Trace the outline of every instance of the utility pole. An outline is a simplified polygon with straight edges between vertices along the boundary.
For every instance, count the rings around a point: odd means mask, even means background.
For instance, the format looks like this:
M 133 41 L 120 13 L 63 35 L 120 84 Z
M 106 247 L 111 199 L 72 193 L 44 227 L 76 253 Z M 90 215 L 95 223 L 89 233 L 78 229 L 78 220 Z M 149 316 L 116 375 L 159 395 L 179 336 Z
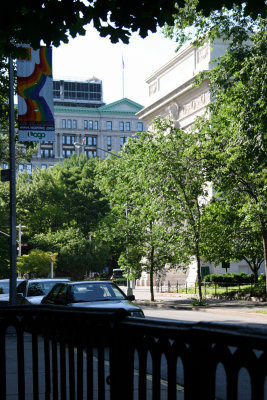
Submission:
M 14 83 L 13 76 L 13 60 L 11 56 L 9 58 L 9 136 L 10 170 L 10 294 L 9 301 L 10 305 L 15 305 L 16 301 L 16 255 L 17 257 L 16 250 L 17 252 L 16 245 L 16 177 L 15 154 L 15 145 L 14 122 L 14 92 L 13 87 Z

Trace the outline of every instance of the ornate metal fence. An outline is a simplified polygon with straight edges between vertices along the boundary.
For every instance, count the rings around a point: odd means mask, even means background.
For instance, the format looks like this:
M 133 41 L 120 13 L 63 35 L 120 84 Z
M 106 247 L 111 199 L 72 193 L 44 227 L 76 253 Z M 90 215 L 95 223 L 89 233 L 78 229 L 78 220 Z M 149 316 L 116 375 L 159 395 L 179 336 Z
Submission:
M 101 399 L 106 400 L 131 399 L 206 399 L 267 399 L 267 327 L 256 326 L 252 328 L 228 324 L 206 323 L 179 323 L 127 317 L 123 310 L 118 312 L 76 309 L 66 309 L 62 307 L 41 307 L 21 306 L 0 309 L 0 399 L 46 399 Z

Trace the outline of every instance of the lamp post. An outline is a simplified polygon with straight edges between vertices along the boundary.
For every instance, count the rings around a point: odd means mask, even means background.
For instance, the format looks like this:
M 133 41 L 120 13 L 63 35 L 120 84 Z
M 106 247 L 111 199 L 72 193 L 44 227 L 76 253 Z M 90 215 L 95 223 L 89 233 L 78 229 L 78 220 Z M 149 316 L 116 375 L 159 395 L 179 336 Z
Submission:
M 21 243 L 21 239 L 23 232 L 22 233 L 21 228 L 25 228 L 27 226 L 23 226 L 20 224 L 17 226 L 15 227 L 19 229 L 18 234 L 18 256 L 21 256 L 21 248 L 22 244 Z
M 134 281 L 127 278 L 127 296 L 129 296 L 133 294 Z M 97 146 L 95 148 L 118 158 L 122 158 L 120 156 L 116 154 L 111 152 L 112 151 L 105 150 Z M 78 142 L 74 142 L 74 146 L 78 148 L 81 148 L 85 146 L 84 139 L 83 139 L 82 143 Z M 126 217 L 126 224 L 127 226 L 128 211 L 128 207 L 126 203 L 126 211 L 125 209 Z M 128 253 L 128 233 L 126 236 L 126 242 L 127 244 L 126 249 L 126 253 Z

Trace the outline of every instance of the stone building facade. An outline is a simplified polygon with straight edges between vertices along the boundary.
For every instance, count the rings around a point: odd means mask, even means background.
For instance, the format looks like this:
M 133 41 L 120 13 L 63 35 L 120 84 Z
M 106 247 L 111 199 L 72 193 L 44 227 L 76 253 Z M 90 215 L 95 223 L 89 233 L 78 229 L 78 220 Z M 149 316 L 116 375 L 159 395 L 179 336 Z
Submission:
M 18 166 L 19 173 L 26 169 L 29 174 L 33 169 L 40 168 L 45 169 L 53 165 L 58 162 L 62 162 L 64 158 L 68 158 L 74 153 L 79 154 L 83 152 L 89 157 L 99 157 L 104 159 L 109 151 L 119 152 L 122 146 L 127 140 L 127 138 L 138 132 L 145 130 L 146 126 L 135 114 L 142 109 L 141 105 L 129 99 L 125 98 L 112 103 L 95 107 L 91 107 L 78 105 L 73 102 L 66 105 L 62 104 L 54 106 L 55 127 L 55 142 L 42 142 L 38 144 L 38 148 L 30 163 L 25 162 Z M 83 145 L 79 147 L 79 143 Z
M 169 61 L 151 75 L 146 81 L 148 86 L 149 96 L 148 104 L 136 114 L 151 129 L 153 120 L 156 116 L 169 117 L 173 120 L 176 126 L 188 131 L 197 116 L 203 115 L 205 108 L 212 99 L 210 95 L 208 81 L 205 81 L 199 88 L 193 85 L 194 79 L 199 72 L 212 69 L 215 64 L 215 59 L 221 55 L 226 51 L 227 44 L 220 39 L 216 39 L 212 44 L 208 42 L 201 47 L 186 46 L 180 51 Z M 166 283 L 169 281 L 182 284 L 186 282 L 190 286 L 196 281 L 197 273 L 197 269 L 196 262 L 193 260 L 186 273 L 179 271 L 176 273 L 167 269 L 160 279 Z M 244 261 L 231 262 L 228 272 L 242 272 L 251 273 L 248 264 Z M 208 273 L 225 273 L 225 269 L 220 265 L 215 268 L 213 264 L 203 263 L 202 268 L 203 272 Z M 143 274 L 143 279 L 137 284 L 144 285 L 149 285 L 149 278 L 147 274 Z M 259 273 L 264 272 L 264 265 L 262 265 Z M 212 188 L 210 185 L 210 196 L 212 196 Z

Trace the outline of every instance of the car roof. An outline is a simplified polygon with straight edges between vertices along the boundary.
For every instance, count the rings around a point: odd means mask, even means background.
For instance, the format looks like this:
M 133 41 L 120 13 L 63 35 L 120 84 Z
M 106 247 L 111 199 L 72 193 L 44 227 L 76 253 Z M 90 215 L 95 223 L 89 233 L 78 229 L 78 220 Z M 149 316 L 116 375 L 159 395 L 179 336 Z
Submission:
M 37 278 L 35 279 L 31 279 L 25 280 L 28 282 L 69 282 L 69 279 L 67 278 Z
M 71 281 L 73 282 L 69 281 L 68 283 L 69 285 L 84 284 L 90 283 L 91 284 L 97 284 L 102 283 L 113 284 L 113 282 L 111 281 Z

